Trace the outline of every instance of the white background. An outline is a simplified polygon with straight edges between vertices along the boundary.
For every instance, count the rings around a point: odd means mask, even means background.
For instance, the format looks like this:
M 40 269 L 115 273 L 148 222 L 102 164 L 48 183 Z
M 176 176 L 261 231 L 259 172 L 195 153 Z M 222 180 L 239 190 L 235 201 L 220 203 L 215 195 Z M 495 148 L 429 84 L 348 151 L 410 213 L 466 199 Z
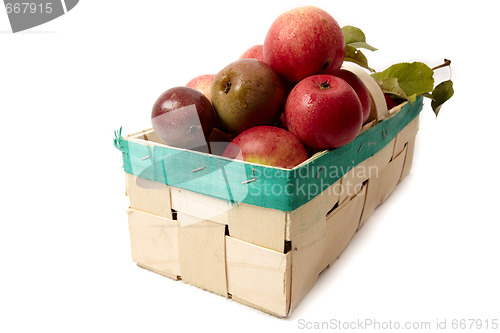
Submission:
M 265 332 L 280 329 L 296 332 L 304 322 L 366 319 L 403 322 L 447 320 L 450 329 L 452 319 L 500 319 L 498 179 L 498 127 L 499 119 L 498 20 L 494 1 L 459 2 L 455 1 L 243 1 L 154 1 L 82 0 L 71 12 L 51 22 L 22 33 L 12 34 L 5 11 L 0 9 L 1 214 L 0 235 L 0 332 L 167 332 L 197 328 L 203 330 Z M 186 83 L 194 76 L 218 71 L 252 45 L 262 43 L 270 23 L 283 11 L 311 3 L 326 10 L 342 25 L 356 25 L 365 32 L 368 42 L 380 50 L 366 53 L 371 64 L 377 71 L 401 61 L 423 61 L 432 67 L 451 58 L 455 95 L 442 109 L 437 120 L 427 99 L 422 113 L 412 172 L 375 213 L 334 266 L 325 273 L 288 319 L 281 320 L 224 298 L 138 268 L 131 260 L 121 155 L 112 145 L 113 131 L 123 125 L 124 134 L 150 127 L 150 110 L 157 96 L 168 88 Z M 435 73 L 437 83 L 450 77 L 449 68 Z

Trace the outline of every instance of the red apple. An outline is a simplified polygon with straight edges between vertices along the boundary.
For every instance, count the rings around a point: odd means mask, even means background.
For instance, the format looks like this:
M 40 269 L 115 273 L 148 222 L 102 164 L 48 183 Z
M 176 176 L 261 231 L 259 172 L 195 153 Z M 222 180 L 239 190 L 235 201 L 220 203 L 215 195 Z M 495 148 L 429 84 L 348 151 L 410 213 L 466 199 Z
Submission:
M 224 157 L 243 160 L 249 162 L 290 169 L 303 162 L 308 158 L 305 148 L 298 138 L 286 130 L 272 126 L 257 126 L 246 130 L 233 139 L 223 153 Z
M 187 83 L 186 86 L 197 90 L 201 92 L 210 100 L 211 100 L 211 88 L 215 74 L 204 74 L 206 75 L 201 75 L 194 78 Z
M 345 41 L 341 28 L 332 16 L 323 10 L 312 6 L 297 8 L 286 12 L 279 16 L 272 24 L 266 36 L 263 47 L 264 61 L 288 81 L 297 82 L 310 75 L 321 73 L 330 73 L 340 69 L 345 56 Z
M 280 77 L 272 70 L 270 66 L 259 60 L 246 58 L 238 60 L 228 65 L 217 74 L 212 85 L 212 103 L 217 115 L 225 129 L 234 133 L 239 133 L 251 127 L 261 125 L 269 125 L 276 121 L 279 116 L 284 99 L 284 89 Z
M 384 94 L 384 97 L 386 101 L 387 109 L 390 110 L 394 107 L 398 105 L 388 94 Z
M 263 56 L 263 45 L 262 45 L 258 44 L 260 45 L 255 45 L 246 50 L 240 57 L 240 59 L 249 58 L 253 58 L 262 61 L 264 61 Z
M 357 75 L 352 72 L 347 70 L 342 69 L 332 74 L 342 79 L 348 83 L 355 91 L 361 103 L 363 111 L 363 124 L 367 121 L 370 115 L 371 109 L 371 96 L 369 90 L 363 82 Z
M 194 78 L 187 83 L 186 86 L 197 90 L 201 92 L 211 101 L 211 90 L 214 78 L 215 78 L 215 74 L 208 74 L 204 75 L 201 75 Z M 214 110 L 214 128 L 217 128 L 223 131 L 227 131 L 222 124 Z
M 214 112 L 210 101 L 200 92 L 192 88 L 180 86 L 168 90 L 159 96 L 153 107 L 151 115 L 152 125 L 156 133 L 162 141 L 168 145 L 177 147 L 190 149 L 202 146 L 206 146 L 207 139 L 212 131 L 213 125 Z
M 358 135 L 363 123 L 363 113 L 361 103 L 354 89 L 345 81 L 335 76 L 322 74 L 308 77 L 299 82 L 290 93 L 287 99 L 285 107 L 285 120 L 289 131 L 294 134 L 307 146 L 317 149 L 326 149 L 339 147 L 350 142 Z

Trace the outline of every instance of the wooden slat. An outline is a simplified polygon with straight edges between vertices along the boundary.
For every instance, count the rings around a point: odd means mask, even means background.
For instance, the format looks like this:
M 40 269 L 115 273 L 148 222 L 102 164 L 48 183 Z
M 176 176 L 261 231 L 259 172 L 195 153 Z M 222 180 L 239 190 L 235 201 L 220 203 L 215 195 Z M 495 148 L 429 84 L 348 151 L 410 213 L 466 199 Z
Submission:
M 227 236 L 226 237 L 226 252 L 228 291 L 234 300 L 250 305 L 263 310 L 269 313 L 282 317 L 287 316 L 289 312 L 291 271 L 290 268 L 290 255 L 264 248 Z
M 146 265 L 145 264 L 137 263 L 137 266 L 144 269 L 160 275 L 164 276 L 173 280 L 179 280 L 181 279 L 180 275 L 174 275 L 167 273 L 164 271 L 153 268 Z
M 166 146 L 162 141 L 158 139 L 156 133 L 155 135 L 153 128 L 145 130 L 139 132 L 128 135 L 124 138 L 128 141 L 141 144 L 142 145 L 153 147 L 158 146 Z M 154 140 L 149 140 L 150 135 L 153 139 Z
M 181 277 L 183 281 L 198 287 L 212 292 L 227 297 L 226 271 L 225 262 L 225 225 L 210 221 L 202 221 L 178 228 L 178 242 Z M 181 215 L 177 216 L 182 219 Z
M 310 201 L 293 211 L 287 213 L 286 239 L 291 240 L 302 233 L 308 230 L 311 226 L 325 218 L 327 212 L 331 210 L 339 201 L 339 195 L 341 191 L 341 180 L 339 180 Z
M 291 253 L 292 262 L 291 269 L 292 279 L 291 302 L 291 311 L 295 308 L 315 283 L 320 273 L 324 268 L 322 264 L 322 258 L 327 246 L 326 235 L 326 214 L 306 231 L 294 237 L 291 243 L 292 248 Z
M 367 190 L 365 203 L 361 220 L 360 227 L 365 223 L 372 214 L 378 205 L 382 203 L 394 190 L 400 180 L 406 155 L 406 145 L 405 149 L 384 168 L 379 173 L 377 177 L 370 178 L 367 183 Z
M 172 219 L 171 202 L 170 189 L 167 185 L 149 180 L 126 173 L 126 191 L 130 201 L 130 207 L 134 209 L 143 211 L 152 214 L 167 218 Z
M 333 264 L 346 248 L 355 234 L 359 226 L 366 196 L 366 186 L 364 186 L 359 193 L 348 202 L 337 209 L 328 216 L 326 220 L 326 246 L 325 253 L 323 256 L 322 266 L 325 267 Z
M 292 252 L 292 276 L 291 309 L 295 308 L 306 294 L 314 285 L 317 280 L 319 275 L 326 267 L 334 262 L 346 248 L 358 228 L 365 198 L 365 186 L 357 195 L 337 208 L 318 222 L 310 227 L 307 231 L 295 237 L 291 242 Z
M 232 209 L 232 205 L 230 202 L 197 193 L 183 189 L 171 187 L 171 196 L 172 208 L 175 210 L 203 220 L 208 220 L 224 224 L 228 224 L 228 211 Z
M 339 202 L 341 203 L 348 198 L 351 198 L 357 194 L 361 188 L 363 182 L 372 177 L 376 177 L 379 171 L 383 169 L 388 164 L 392 158 L 393 150 L 394 152 L 395 139 L 394 139 L 382 149 L 374 155 L 357 165 L 350 171 L 342 177 L 341 184 L 342 188 L 340 195 Z
M 410 172 L 412 167 L 415 145 L 416 138 L 412 138 L 407 144 L 407 148 L 405 160 L 402 173 L 401 175 L 401 179 L 402 179 L 407 176 Z
M 176 280 L 180 274 L 179 256 L 178 247 L 178 223 L 175 221 L 133 209 L 129 209 L 128 213 L 132 258 L 138 265 Z
M 146 135 L 153 132 L 154 130 L 153 128 L 149 128 L 138 132 L 132 133 L 126 136 L 125 139 L 132 139 L 143 140 L 145 136 Z
M 393 157 L 394 158 L 399 155 L 403 150 L 408 142 L 415 138 L 418 131 L 419 125 L 419 118 L 418 116 L 414 119 L 397 134 L 394 148 Z
M 178 219 L 181 227 L 201 221 L 215 219 L 219 223 L 228 225 L 229 234 L 234 237 L 247 242 L 284 253 L 286 218 L 286 212 L 242 203 L 229 205 L 220 200 L 187 192 L 181 189 L 179 197 L 174 189 L 173 204 L 174 209 L 178 210 Z
M 230 236 L 240 239 L 253 244 L 271 249 L 280 252 L 284 252 L 286 224 L 286 213 L 279 210 L 260 207 L 243 203 L 235 205 L 228 213 L 229 219 L 229 232 Z

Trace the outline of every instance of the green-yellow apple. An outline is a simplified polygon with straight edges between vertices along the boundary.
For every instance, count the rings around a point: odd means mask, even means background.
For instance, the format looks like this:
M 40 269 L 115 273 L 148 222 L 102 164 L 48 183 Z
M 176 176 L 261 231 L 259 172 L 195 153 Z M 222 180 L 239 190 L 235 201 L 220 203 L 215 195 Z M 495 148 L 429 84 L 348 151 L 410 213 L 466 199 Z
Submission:
M 284 129 L 272 126 L 257 126 L 248 129 L 236 136 L 227 147 L 222 155 L 225 157 L 243 160 L 249 162 L 278 167 L 285 168 L 292 168 L 306 160 L 308 156 L 305 148 L 298 138 L 288 131 Z
M 273 123 L 278 119 L 284 100 L 284 89 L 280 77 L 272 70 L 270 66 L 259 60 L 246 58 L 238 60 L 228 65 L 217 74 L 212 85 L 211 99 L 216 113 L 224 128 L 234 133 L 239 133 L 251 127 L 261 125 L 268 125 Z
M 312 148 L 321 149 L 337 148 L 350 142 L 359 134 L 363 121 L 363 115 L 361 103 L 354 89 L 344 80 L 334 76 L 321 74 L 308 77 L 300 81 L 292 90 L 287 99 L 285 107 L 285 119 L 288 130 L 295 135 L 306 145 Z

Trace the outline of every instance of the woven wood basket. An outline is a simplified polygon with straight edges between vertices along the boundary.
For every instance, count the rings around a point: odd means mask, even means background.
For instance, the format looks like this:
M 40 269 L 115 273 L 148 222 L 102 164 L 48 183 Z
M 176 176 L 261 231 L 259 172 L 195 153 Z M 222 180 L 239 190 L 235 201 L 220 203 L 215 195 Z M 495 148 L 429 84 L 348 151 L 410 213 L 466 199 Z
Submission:
M 332 265 L 345 249 L 356 232 L 369 219 L 376 207 L 386 199 L 401 180 L 410 172 L 422 100 L 420 96 L 414 104 L 406 103 L 384 113 L 364 126 L 361 134 L 348 145 L 337 149 L 318 153 L 292 170 L 268 167 L 239 161 L 229 161 L 219 156 L 164 146 L 151 129 L 116 139 L 115 144 L 122 151 L 126 178 L 126 193 L 130 200 L 128 216 L 133 261 L 143 268 L 175 280 L 179 280 L 280 317 L 286 317 L 299 303 L 316 281 L 321 272 Z

